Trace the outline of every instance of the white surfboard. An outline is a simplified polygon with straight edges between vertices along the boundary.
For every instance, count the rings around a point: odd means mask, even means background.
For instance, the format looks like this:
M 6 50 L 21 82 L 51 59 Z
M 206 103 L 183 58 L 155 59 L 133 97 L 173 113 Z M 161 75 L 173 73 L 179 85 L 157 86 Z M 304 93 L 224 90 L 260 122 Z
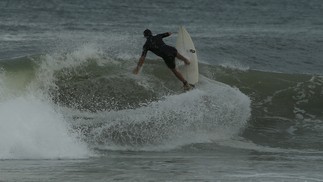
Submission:
M 189 34 L 183 26 L 180 26 L 176 43 L 176 48 L 180 54 L 190 60 L 190 65 L 183 65 L 184 63 L 183 61 L 179 60 L 176 61 L 180 62 L 181 66 L 179 66 L 179 70 L 182 74 L 185 79 L 191 84 L 196 84 L 198 81 L 199 76 L 197 55 L 195 47 L 190 35 Z

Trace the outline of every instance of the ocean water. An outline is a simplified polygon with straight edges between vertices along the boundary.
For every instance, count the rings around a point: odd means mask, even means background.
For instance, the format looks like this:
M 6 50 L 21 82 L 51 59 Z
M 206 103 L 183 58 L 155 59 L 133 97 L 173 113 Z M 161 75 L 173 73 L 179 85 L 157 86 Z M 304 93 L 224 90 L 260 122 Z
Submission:
M 104 0 L 64 0 L 46 1 L 1 0 L 0 5 L 0 181 L 161 181 L 323 181 L 323 30 L 323 2 L 319 0 L 196 0 L 192 1 Z M 166 44 L 175 45 L 178 27 L 183 24 L 191 35 L 196 47 L 199 60 L 200 81 L 195 89 L 184 93 L 180 83 L 160 59 L 149 52 L 141 75 L 133 75 L 132 71 L 138 60 L 145 40 L 142 35 L 143 29 L 150 28 L 154 33 L 173 32 L 172 36 L 165 39 Z

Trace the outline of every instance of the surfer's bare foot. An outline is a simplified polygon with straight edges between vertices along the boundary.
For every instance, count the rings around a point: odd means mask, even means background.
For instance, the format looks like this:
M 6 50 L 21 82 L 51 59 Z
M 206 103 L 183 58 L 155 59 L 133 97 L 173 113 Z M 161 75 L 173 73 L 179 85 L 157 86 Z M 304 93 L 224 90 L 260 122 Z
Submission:
M 190 90 L 190 86 L 187 84 L 188 85 L 184 85 L 183 87 L 185 91 Z
M 187 90 L 185 91 L 193 89 L 195 86 L 196 85 L 190 84 L 187 82 L 185 82 L 183 86 L 184 90 Z
M 186 85 L 183 86 L 183 87 L 185 91 L 188 91 L 194 88 L 189 84 Z

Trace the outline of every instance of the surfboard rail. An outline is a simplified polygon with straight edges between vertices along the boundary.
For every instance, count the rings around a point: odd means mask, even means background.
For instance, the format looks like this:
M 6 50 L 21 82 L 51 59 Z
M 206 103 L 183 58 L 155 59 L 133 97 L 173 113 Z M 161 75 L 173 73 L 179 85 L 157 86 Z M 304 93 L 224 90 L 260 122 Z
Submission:
M 180 54 L 190 60 L 190 65 L 184 65 L 183 61 L 177 60 L 178 63 L 179 61 L 179 70 L 182 74 L 185 79 L 191 84 L 195 84 L 197 83 L 199 78 L 198 63 L 197 52 L 195 48 L 194 44 L 190 35 L 187 31 L 184 26 L 180 26 L 179 28 L 178 35 L 176 42 L 176 48 Z

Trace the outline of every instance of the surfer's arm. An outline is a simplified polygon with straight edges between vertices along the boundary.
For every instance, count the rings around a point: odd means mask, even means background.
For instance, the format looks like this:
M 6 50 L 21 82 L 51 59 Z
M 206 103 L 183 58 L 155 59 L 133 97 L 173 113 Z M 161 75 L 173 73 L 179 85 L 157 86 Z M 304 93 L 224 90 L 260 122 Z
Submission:
M 162 38 L 170 36 L 172 33 L 170 32 L 165 32 L 167 33 L 160 34 Z
M 147 52 L 148 51 L 143 51 L 141 56 L 138 62 L 137 66 L 134 70 L 133 72 L 134 74 L 138 74 L 141 68 L 144 63 Z

